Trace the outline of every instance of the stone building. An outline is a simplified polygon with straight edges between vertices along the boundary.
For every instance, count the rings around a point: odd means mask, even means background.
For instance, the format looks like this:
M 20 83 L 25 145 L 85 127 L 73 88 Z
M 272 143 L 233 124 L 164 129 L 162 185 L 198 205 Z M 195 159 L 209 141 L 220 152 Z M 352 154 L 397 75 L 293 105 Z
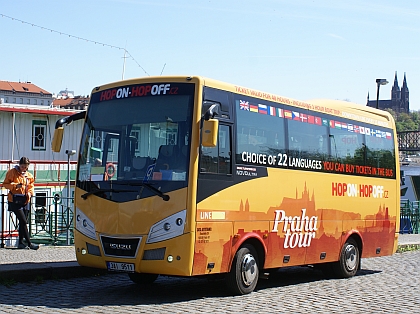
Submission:
M 378 104 L 378 108 L 383 110 L 386 109 L 391 109 L 398 113 L 410 113 L 409 102 L 409 90 L 407 86 L 406 73 L 404 73 L 404 77 L 401 89 L 398 84 L 397 73 L 396 71 L 395 73 L 394 83 L 391 90 L 391 99 L 383 100 L 379 99 Z M 369 94 L 368 92 L 367 101 L 367 106 L 376 108 L 377 104 L 377 100 L 369 100 Z

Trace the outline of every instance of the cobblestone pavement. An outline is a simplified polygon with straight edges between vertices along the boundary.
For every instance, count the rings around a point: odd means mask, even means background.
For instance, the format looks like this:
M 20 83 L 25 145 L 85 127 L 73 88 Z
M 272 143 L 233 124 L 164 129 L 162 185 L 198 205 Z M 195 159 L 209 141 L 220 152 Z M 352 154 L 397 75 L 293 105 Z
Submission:
M 76 261 L 75 246 L 46 246 L 42 245 L 39 250 L 35 251 L 31 250 L 19 250 L 15 248 L 0 249 L 0 265 L 15 265 L 25 263 L 48 263 L 57 262 Z M 398 241 L 399 246 L 414 244 L 420 245 L 420 234 L 401 234 Z
M 126 274 L 117 274 L 57 281 L 51 280 L 43 282 L 19 283 L 8 287 L 0 285 L 0 313 L 94 313 L 245 313 L 346 313 L 420 313 L 420 251 L 393 254 L 394 256 L 362 259 L 362 269 L 357 276 L 349 279 L 324 279 L 321 273 L 305 267 L 295 267 L 282 269 L 276 272 L 267 280 L 261 280 L 254 293 L 243 296 L 230 296 L 224 287 L 224 281 L 192 278 L 174 278 L 160 277 L 153 285 L 145 287 L 139 286 L 131 282 Z
M 19 250 L 14 248 L 4 249 L 0 249 L 0 264 L 36 263 L 53 262 L 76 261 L 76 256 L 74 246 L 67 246 L 63 247 L 59 246 L 41 246 L 39 250 L 36 251 L 32 250 Z

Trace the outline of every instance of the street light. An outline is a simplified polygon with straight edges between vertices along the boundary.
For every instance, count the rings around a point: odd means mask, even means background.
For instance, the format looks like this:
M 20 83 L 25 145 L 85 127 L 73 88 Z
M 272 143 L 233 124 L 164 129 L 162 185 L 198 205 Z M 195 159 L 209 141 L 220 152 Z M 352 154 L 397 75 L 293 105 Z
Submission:
M 388 81 L 385 79 L 376 79 L 377 87 L 377 94 L 376 105 L 376 109 L 378 109 L 379 99 L 379 93 L 380 85 L 384 85 L 388 84 Z
M 70 157 L 76 154 L 76 150 L 66 150 L 65 153 L 68 157 L 68 161 L 67 166 L 68 167 L 67 172 L 67 217 L 66 229 L 67 227 L 66 238 L 66 244 L 69 245 L 70 245 L 70 239 L 69 234 L 70 222 L 69 224 L 70 215 L 69 210 L 70 212 Z

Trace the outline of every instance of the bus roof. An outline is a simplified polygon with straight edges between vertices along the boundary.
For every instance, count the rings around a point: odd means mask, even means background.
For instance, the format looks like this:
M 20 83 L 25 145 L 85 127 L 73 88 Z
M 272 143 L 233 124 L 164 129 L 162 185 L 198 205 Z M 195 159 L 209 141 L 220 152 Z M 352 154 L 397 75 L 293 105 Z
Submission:
M 389 112 L 358 104 L 345 101 L 326 99 L 316 99 L 303 101 L 275 94 L 220 81 L 201 76 L 176 75 L 178 76 L 154 76 L 137 78 L 120 81 L 115 82 L 96 87 L 92 90 L 92 94 L 106 89 L 151 82 L 162 83 L 170 81 L 181 82 L 193 82 L 205 86 L 232 92 L 242 95 L 292 106 L 299 108 L 300 110 L 305 109 L 321 113 L 325 113 L 340 117 L 352 119 L 385 127 L 394 128 L 394 123 L 393 118 Z
M 207 78 L 200 78 L 204 81 L 204 85 L 224 90 L 227 90 L 244 95 L 285 104 L 322 113 L 326 113 L 344 118 L 348 118 L 369 123 L 391 128 L 394 127 L 394 122 L 392 116 L 389 112 L 359 104 L 346 101 L 326 99 L 315 99 L 303 101 L 275 94 L 264 92 L 219 81 Z

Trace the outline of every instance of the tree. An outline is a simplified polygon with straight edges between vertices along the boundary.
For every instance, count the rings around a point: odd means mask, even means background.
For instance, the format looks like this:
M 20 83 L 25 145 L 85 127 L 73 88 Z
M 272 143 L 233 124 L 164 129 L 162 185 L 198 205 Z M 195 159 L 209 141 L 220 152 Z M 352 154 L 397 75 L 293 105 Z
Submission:
M 408 131 L 415 131 L 419 130 L 420 120 L 420 115 L 419 111 L 413 111 L 409 113 L 397 113 L 390 109 L 385 110 L 388 111 L 394 118 L 395 119 L 397 132 Z

